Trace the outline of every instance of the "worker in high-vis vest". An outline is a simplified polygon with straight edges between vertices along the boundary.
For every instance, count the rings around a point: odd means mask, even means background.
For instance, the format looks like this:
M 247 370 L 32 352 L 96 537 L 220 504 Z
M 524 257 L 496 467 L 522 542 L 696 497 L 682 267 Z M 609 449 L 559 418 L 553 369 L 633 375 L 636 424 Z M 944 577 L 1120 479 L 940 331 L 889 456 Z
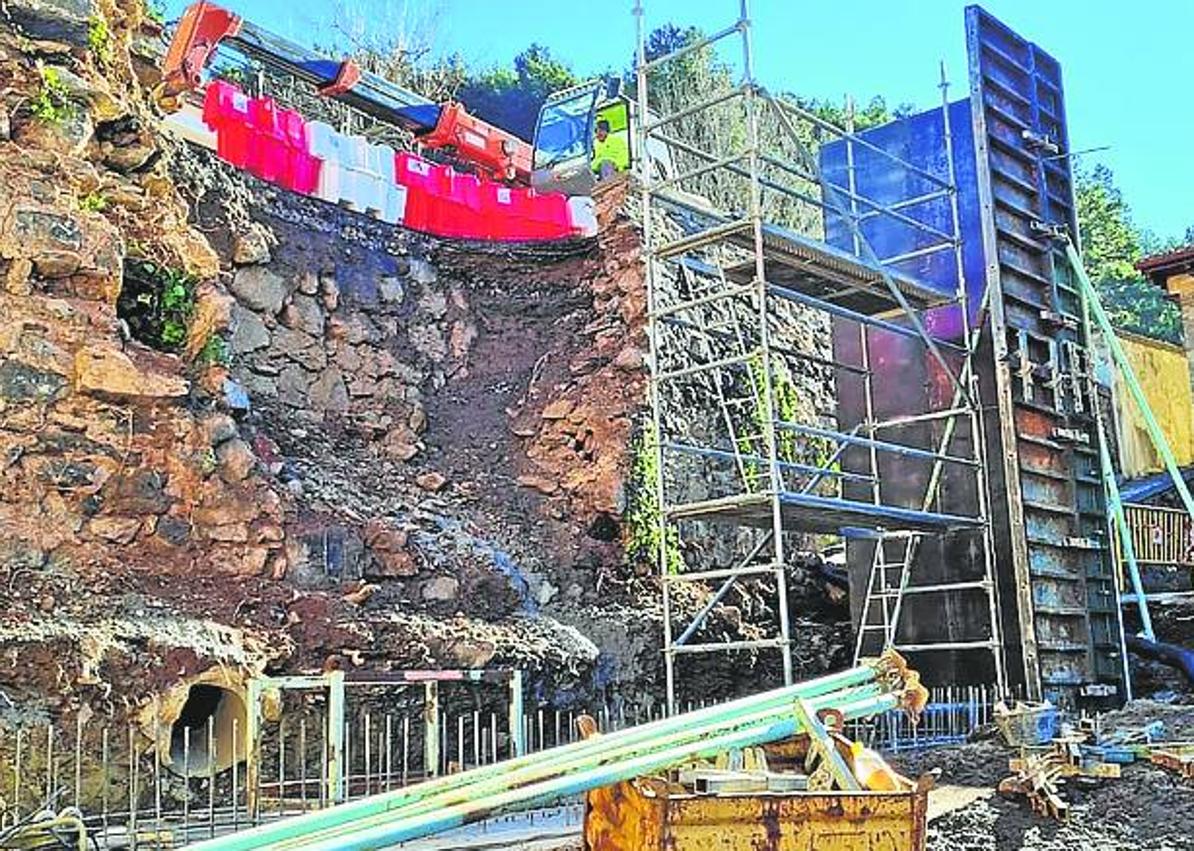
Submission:
M 628 144 L 624 134 L 611 134 L 609 120 L 600 119 L 596 122 L 594 148 L 591 168 L 599 180 L 605 180 L 617 173 L 625 171 L 630 167 L 630 157 Z

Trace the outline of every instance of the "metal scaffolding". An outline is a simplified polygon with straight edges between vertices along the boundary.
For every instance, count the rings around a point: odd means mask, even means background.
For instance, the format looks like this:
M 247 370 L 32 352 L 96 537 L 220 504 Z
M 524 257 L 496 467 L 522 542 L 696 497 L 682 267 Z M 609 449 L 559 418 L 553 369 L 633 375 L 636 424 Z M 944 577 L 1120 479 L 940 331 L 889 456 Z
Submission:
M 755 81 L 748 2 L 741 0 L 738 20 L 710 37 L 655 55 L 649 49 L 641 1 L 635 5 L 638 33 L 635 133 L 648 293 L 648 330 L 657 530 L 654 541 L 663 591 L 663 641 L 669 709 L 677 707 L 677 664 L 690 654 L 780 652 L 785 684 L 795 679 L 788 595 L 791 547 L 821 534 L 874 542 L 874 560 L 864 593 L 856 656 L 893 646 L 917 653 L 984 653 L 999 689 L 1005 684 L 977 380 L 970 364 L 977 340 L 963 283 L 955 172 L 948 108 L 944 112 L 942 168 L 921 168 L 810 110 L 770 94 Z M 971 635 L 908 639 L 899 628 L 905 596 L 979 594 L 986 619 Z M 897 410 L 877 408 L 872 363 L 890 338 L 917 340 L 924 370 L 948 392 L 935 394 L 912 378 Z M 981 550 L 981 576 L 918 582 L 912 567 L 922 538 L 959 535 Z M 722 50 L 740 40 L 740 68 L 724 64 L 715 85 L 680 104 L 668 86 L 670 69 L 702 52 Z M 855 158 L 881 161 L 909 190 L 897 201 L 866 197 L 854 182 Z M 739 634 L 713 634 L 709 616 L 735 592 L 743 618 Z M 868 240 L 868 224 L 881 219 L 906 231 L 905 244 L 878 249 Z M 827 176 L 816 150 L 831 141 L 846 145 L 845 180 Z M 938 338 L 927 333 L 925 315 L 948 308 L 962 317 L 960 333 Z M 952 266 L 957 287 L 947 290 L 919 279 L 913 270 L 926 263 Z M 942 481 L 968 479 L 969 503 L 943 505 Z M 917 496 L 887 483 L 893 458 L 901 465 L 899 477 L 919 484 Z M 861 399 L 860 417 L 843 412 L 842 397 Z M 837 342 L 849 338 L 854 355 L 841 356 Z M 819 400 L 817 386 L 834 390 Z

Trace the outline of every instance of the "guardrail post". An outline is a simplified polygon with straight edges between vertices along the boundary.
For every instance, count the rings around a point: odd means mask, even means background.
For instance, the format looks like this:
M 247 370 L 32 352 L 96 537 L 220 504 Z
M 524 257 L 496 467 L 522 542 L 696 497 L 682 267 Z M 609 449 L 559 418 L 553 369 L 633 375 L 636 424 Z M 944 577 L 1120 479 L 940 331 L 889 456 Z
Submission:
M 434 777 L 439 775 L 440 755 L 440 741 L 439 686 L 437 681 L 427 681 L 424 685 L 425 696 L 424 707 L 424 761 L 425 773 L 427 777 Z
M 345 799 L 347 790 L 345 780 L 348 769 L 345 760 L 345 684 L 343 671 L 332 671 L 327 674 L 328 706 L 328 757 L 326 781 L 329 801 L 333 804 L 342 803 Z
M 511 670 L 510 675 L 509 724 L 511 748 L 511 759 L 522 756 L 527 753 L 526 746 L 525 729 L 523 721 L 524 706 L 523 701 L 523 675 L 521 670 Z

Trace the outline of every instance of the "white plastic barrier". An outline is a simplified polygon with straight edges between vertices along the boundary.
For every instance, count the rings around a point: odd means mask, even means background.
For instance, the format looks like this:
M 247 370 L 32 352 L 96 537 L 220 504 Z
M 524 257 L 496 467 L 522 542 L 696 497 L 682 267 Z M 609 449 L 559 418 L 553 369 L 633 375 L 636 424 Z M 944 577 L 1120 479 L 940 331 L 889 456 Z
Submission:
M 340 204 L 344 179 L 340 148 L 344 137 L 324 122 L 315 121 L 309 124 L 311 153 L 322 161 L 318 185 L 315 195 L 321 199 L 336 204 Z
M 568 202 L 568 212 L 570 225 L 576 235 L 589 237 L 597 235 L 598 229 L 595 211 L 595 203 L 591 197 L 569 197 Z

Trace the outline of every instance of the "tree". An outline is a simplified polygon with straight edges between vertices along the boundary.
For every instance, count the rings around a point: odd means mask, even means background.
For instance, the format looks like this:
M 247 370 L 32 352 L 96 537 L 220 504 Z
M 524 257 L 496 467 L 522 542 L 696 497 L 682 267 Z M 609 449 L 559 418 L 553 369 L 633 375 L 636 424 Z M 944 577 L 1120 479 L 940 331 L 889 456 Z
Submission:
M 1077 172 L 1075 176 L 1075 194 L 1084 261 L 1088 275 L 1094 281 L 1131 279 L 1138 276 L 1134 266 L 1142 255 L 1143 235 L 1132 221 L 1130 210 L 1114 180 L 1112 170 L 1100 164 L 1091 172 Z
M 528 141 L 532 140 L 539 111 L 543 103 L 550 94 L 577 84 L 578 80 L 569 66 L 553 57 L 546 47 L 533 43 L 514 58 L 513 68 L 493 68 L 471 77 L 459 88 L 458 97 L 473 114 Z
M 1155 250 L 1156 240 L 1133 223 L 1130 208 L 1114 180 L 1113 171 L 1099 164 L 1092 172 L 1075 173 L 1075 193 L 1084 264 L 1114 325 L 1125 330 L 1172 342 L 1181 342 L 1181 324 L 1179 310 L 1156 286 L 1144 278 L 1134 267 L 1146 249 Z

